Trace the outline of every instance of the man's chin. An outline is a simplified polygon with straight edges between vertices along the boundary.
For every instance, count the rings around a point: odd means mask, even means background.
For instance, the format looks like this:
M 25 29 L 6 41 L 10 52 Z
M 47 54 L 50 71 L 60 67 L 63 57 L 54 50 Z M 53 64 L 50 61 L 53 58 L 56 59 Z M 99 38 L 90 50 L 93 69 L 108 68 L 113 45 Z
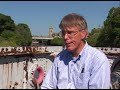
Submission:
M 67 49 L 69 52 L 73 52 L 73 49 L 69 47 L 67 47 Z

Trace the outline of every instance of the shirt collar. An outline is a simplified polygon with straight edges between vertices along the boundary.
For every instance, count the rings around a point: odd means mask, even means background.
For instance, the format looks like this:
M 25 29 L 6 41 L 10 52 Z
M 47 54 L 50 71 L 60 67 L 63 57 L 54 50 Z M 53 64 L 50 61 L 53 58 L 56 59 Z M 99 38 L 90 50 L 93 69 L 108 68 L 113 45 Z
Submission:
M 87 40 L 86 42 L 85 40 L 85 44 L 82 50 L 79 55 L 82 56 L 85 51 L 85 50 L 88 46 Z
M 81 52 L 80 52 L 78 57 L 73 57 L 72 53 L 70 51 L 70 53 L 72 60 L 76 62 L 77 60 L 81 60 L 80 59 L 82 56 L 82 54 L 83 56 L 86 49 L 88 46 L 87 40 L 86 42 L 85 40 L 85 44 Z

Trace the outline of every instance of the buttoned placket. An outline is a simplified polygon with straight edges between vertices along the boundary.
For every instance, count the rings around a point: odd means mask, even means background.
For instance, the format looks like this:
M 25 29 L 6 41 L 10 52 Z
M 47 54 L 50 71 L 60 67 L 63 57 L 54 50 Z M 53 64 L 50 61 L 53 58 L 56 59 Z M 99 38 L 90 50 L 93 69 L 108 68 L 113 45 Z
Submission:
M 74 89 L 73 74 L 74 76 L 76 64 L 79 59 L 80 61 L 80 56 L 77 58 L 72 58 L 72 59 L 69 64 L 69 73 L 68 86 L 68 87 L 66 88 L 71 89 L 69 88 Z

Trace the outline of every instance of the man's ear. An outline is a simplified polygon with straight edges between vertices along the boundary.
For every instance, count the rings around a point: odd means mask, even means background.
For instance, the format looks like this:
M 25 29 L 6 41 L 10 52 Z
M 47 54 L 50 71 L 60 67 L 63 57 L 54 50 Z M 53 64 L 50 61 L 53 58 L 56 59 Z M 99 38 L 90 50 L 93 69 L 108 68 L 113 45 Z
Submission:
M 86 38 L 88 34 L 86 30 L 82 30 L 81 33 L 81 39 L 85 39 Z

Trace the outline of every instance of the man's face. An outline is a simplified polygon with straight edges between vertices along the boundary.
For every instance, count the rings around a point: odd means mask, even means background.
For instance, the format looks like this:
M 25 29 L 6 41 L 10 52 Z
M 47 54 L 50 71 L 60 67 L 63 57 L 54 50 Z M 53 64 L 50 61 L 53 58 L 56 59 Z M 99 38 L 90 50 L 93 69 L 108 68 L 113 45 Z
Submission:
M 63 39 L 64 39 L 67 50 L 71 52 L 75 52 L 76 50 L 80 48 L 81 42 L 81 41 L 84 37 L 84 34 L 82 30 L 81 31 L 78 27 L 72 26 L 74 27 L 68 27 L 63 30 L 62 31 Z

